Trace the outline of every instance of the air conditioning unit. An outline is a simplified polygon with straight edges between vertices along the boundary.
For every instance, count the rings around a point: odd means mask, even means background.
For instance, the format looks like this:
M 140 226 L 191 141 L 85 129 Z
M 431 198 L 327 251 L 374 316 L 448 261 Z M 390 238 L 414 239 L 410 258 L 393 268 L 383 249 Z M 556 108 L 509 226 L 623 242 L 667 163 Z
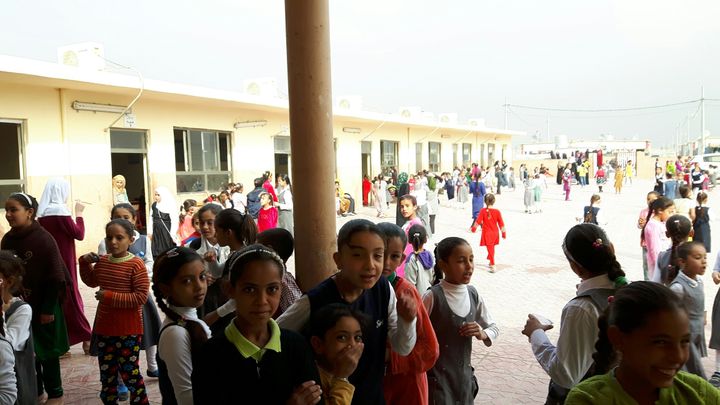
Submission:
M 485 127 L 485 119 L 483 118 L 476 118 L 472 119 L 469 119 L 468 121 L 468 125 L 474 127 Z
M 244 80 L 243 85 L 245 93 L 251 95 L 255 96 L 264 97 L 277 98 L 279 95 L 278 87 L 276 79 L 272 78 L 260 78 L 256 79 Z
M 349 95 L 347 96 L 342 96 L 338 99 L 337 104 L 337 108 L 341 110 L 346 110 L 357 111 L 362 110 L 363 104 L 363 100 L 362 96 L 354 95 Z
M 451 125 L 457 124 L 458 118 L 458 114 L 456 113 L 440 113 L 438 117 L 438 121 L 442 124 L 453 124 Z
M 399 114 L 402 118 L 410 120 L 420 119 L 423 114 L 422 108 L 418 106 L 412 106 L 408 107 L 401 107 L 399 110 Z
M 102 70 L 105 68 L 104 47 L 102 44 L 93 42 L 87 42 L 83 43 L 73 44 L 57 48 L 58 63 L 66 66 L 70 66 L 90 70 Z

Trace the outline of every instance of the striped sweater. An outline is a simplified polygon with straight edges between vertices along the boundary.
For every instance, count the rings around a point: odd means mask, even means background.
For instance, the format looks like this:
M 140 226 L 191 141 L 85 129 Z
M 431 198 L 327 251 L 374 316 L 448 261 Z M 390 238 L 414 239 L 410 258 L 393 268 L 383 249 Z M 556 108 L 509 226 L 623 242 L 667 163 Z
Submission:
M 82 258 L 79 260 L 81 280 L 90 287 L 99 287 L 105 292 L 98 306 L 95 321 L 94 332 L 99 335 L 110 336 L 143 335 L 142 306 L 147 300 L 150 284 L 144 262 L 130 253 L 126 257 L 117 259 L 108 255 L 101 256 L 99 262 L 93 265 Z

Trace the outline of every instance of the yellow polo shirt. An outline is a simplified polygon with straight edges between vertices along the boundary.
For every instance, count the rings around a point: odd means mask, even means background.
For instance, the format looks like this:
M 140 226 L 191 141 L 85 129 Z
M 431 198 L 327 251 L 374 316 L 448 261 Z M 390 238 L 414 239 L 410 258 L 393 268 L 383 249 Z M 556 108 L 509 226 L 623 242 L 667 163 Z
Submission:
M 236 347 L 243 357 L 248 358 L 252 358 L 257 362 L 261 362 L 260 361 L 267 350 L 271 350 L 280 353 L 281 351 L 281 343 L 280 336 L 281 332 L 279 327 L 275 320 L 270 319 L 268 323 L 270 330 L 270 338 L 263 348 L 260 348 L 243 336 L 241 332 L 236 328 L 234 320 L 225 328 L 225 337 Z

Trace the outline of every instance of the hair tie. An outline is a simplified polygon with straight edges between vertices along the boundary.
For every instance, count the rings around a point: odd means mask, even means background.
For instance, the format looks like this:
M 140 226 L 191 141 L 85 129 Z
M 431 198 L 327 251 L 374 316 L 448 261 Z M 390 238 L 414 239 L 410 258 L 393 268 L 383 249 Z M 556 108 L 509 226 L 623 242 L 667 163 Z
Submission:
M 414 234 L 413 232 L 413 237 L 420 237 L 420 233 L 419 232 L 415 232 Z
M 609 304 L 613 303 L 615 298 L 614 296 L 609 296 L 607 300 Z
M 614 286 L 617 288 L 624 286 L 629 284 L 629 282 L 625 276 L 618 276 L 620 277 L 616 277 L 614 281 Z
M 170 258 L 178 256 L 179 254 L 177 250 L 177 247 L 171 249 L 166 252 L 166 257 Z
M 22 192 L 17 192 L 12 194 L 11 195 L 11 196 L 16 195 L 21 195 L 27 201 L 31 208 L 33 205 L 31 199 L 28 195 Z
M 599 238 L 592 243 L 592 245 L 595 249 L 599 249 L 603 247 L 603 240 Z

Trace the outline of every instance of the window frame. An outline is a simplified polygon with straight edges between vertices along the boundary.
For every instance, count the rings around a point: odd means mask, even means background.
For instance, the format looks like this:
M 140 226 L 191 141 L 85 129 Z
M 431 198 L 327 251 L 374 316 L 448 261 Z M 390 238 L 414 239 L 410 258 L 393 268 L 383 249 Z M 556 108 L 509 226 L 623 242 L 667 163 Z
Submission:
M 439 172 L 442 162 L 442 142 L 434 142 L 430 141 L 428 144 L 428 170 L 432 172 Z M 433 155 L 433 146 L 437 147 L 437 161 L 433 161 L 432 157 Z
M 14 119 L 0 118 L 0 123 L 7 124 L 17 125 L 17 138 L 18 148 L 17 152 L 18 156 L 19 172 L 19 179 L 0 179 L 0 186 L 9 186 L 18 185 L 21 192 L 26 192 L 27 188 L 26 147 L 26 120 Z M 4 205 L 0 210 L 4 212 Z
M 202 176 L 204 180 L 202 190 L 181 191 L 177 188 L 179 194 L 188 194 L 210 192 L 218 192 L 222 190 L 211 190 L 208 186 L 209 182 L 208 180 L 209 176 L 227 175 L 228 182 L 232 182 L 232 131 L 219 130 L 202 128 L 173 127 L 173 147 L 176 148 L 175 142 L 178 130 L 182 132 L 183 156 L 184 171 L 178 171 L 177 150 L 174 150 L 174 160 L 176 180 L 176 188 L 179 176 Z M 190 137 L 191 131 L 201 133 L 201 143 L 205 133 L 214 133 L 215 137 L 215 143 L 214 152 L 217 164 L 218 170 L 207 170 L 205 159 L 205 150 L 202 151 L 202 166 L 203 170 L 192 170 L 193 164 Z M 221 135 L 225 135 L 227 153 L 227 170 L 222 170 L 223 164 L 223 160 L 221 154 Z

